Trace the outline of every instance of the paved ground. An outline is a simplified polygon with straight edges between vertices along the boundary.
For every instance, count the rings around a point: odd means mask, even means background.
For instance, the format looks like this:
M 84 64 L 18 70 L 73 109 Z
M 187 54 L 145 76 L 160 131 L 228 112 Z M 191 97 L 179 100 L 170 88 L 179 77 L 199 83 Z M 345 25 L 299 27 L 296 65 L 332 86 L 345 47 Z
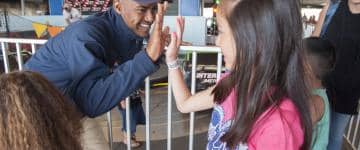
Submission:
M 194 150 L 204 150 L 206 147 L 207 138 L 207 134 L 206 133 L 202 133 L 195 136 L 194 137 L 194 147 L 193 145 Z M 180 137 L 178 138 L 174 138 L 172 141 L 172 150 L 183 150 L 188 149 L 188 137 Z M 160 140 L 158 141 L 151 141 L 151 143 L 150 148 L 156 150 L 165 150 L 167 146 L 167 141 L 165 140 Z M 118 142 L 114 143 L 114 150 L 125 150 L 127 149 L 126 145 L 125 145 L 121 143 Z M 145 143 L 142 143 L 141 147 L 132 150 L 145 150 Z
M 166 102 L 167 94 L 167 87 L 159 88 L 152 91 L 151 100 L 150 110 L 151 134 L 151 145 L 152 149 L 159 150 L 166 149 L 167 123 L 167 100 Z M 176 108 L 173 104 L 172 119 L 173 123 L 172 124 L 173 129 L 172 132 L 173 136 L 172 145 L 175 150 L 179 149 L 180 150 L 187 149 L 188 145 L 189 121 L 189 114 L 181 114 Z M 194 146 L 195 149 L 205 149 L 206 141 L 206 137 L 211 114 L 211 111 L 205 111 L 203 112 L 199 112 L 195 114 L 195 139 L 194 143 L 196 143 Z M 125 145 L 119 142 L 123 138 L 121 134 L 121 120 L 119 112 L 115 109 L 112 111 L 113 127 L 114 149 L 117 150 L 126 149 Z M 138 126 L 136 136 L 140 141 L 145 142 L 145 126 Z M 104 116 L 97 118 L 103 130 L 106 138 L 107 137 L 107 133 L 106 116 Z M 144 145 L 137 149 L 144 149 Z
M 159 150 L 166 149 L 167 125 L 167 86 L 163 87 L 151 89 L 150 104 L 151 141 L 151 149 Z M 173 138 L 172 143 L 173 149 L 178 150 L 188 149 L 189 120 L 189 114 L 184 114 L 180 113 L 177 109 L 174 101 L 173 100 L 172 111 L 172 136 Z M 195 113 L 195 134 L 194 149 L 205 149 L 207 139 L 206 137 L 211 114 L 211 110 L 200 112 Z M 116 108 L 112 110 L 114 149 L 119 150 L 126 149 L 126 146 L 120 142 L 123 138 L 121 132 L 121 121 L 120 114 Z M 136 135 L 139 141 L 145 142 L 145 126 L 138 126 Z M 107 136 L 107 132 L 106 115 L 96 118 L 103 130 L 106 138 Z M 162 78 L 165 71 L 162 66 L 162 69 L 158 72 L 154 74 L 156 75 L 151 77 L 152 79 L 157 78 Z M 144 142 L 142 146 L 136 150 L 144 149 Z M 145 103 L 143 103 L 144 109 L 145 107 Z
M 151 140 L 162 140 L 166 138 L 167 132 L 167 91 L 167 87 L 159 88 L 152 91 L 151 100 L 150 110 L 150 114 Z M 174 138 L 180 137 L 187 136 L 189 131 L 189 114 L 183 114 L 179 112 L 176 108 L 175 104 L 173 101 L 172 120 L 172 129 L 173 127 L 172 133 Z M 207 132 L 209 121 L 210 123 L 211 110 L 207 111 L 199 112 L 195 113 L 195 133 L 202 133 Z M 121 132 L 121 127 L 122 121 L 119 113 L 117 109 L 112 110 L 113 130 L 113 136 L 115 142 L 120 141 L 122 138 Z M 145 141 L 144 136 L 145 138 L 145 126 L 141 125 L 137 127 L 137 131 L 136 135 L 139 140 Z M 98 118 L 96 118 L 100 124 L 107 138 L 107 128 L 106 115 L 105 115 Z

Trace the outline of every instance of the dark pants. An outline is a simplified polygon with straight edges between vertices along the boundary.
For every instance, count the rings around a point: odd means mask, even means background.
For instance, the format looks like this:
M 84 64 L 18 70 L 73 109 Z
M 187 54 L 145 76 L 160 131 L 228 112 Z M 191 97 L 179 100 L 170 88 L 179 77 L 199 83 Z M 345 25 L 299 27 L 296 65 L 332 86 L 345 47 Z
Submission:
M 351 117 L 351 115 L 347 114 L 339 113 L 332 111 L 331 111 L 330 130 L 329 135 L 329 139 L 328 150 L 341 150 L 343 143 L 343 135 L 346 133 L 344 133 L 347 126 Z
M 134 135 L 135 135 L 136 130 L 136 126 L 139 125 L 144 125 L 145 123 L 145 114 L 142 105 L 141 98 L 139 99 L 130 99 L 130 129 L 132 137 Z M 122 131 L 127 131 L 126 122 L 126 109 L 121 108 L 121 106 L 118 106 L 120 113 L 121 111 L 122 119 Z

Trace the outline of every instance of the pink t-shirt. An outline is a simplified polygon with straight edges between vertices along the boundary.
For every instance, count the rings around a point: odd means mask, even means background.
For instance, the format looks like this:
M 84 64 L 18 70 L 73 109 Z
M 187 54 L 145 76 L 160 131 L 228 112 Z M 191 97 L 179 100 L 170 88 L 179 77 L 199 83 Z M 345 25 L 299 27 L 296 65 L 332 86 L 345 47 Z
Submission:
M 241 150 L 260 150 L 264 149 L 269 150 L 299 150 L 303 142 L 304 133 L 301 126 L 299 114 L 291 100 L 285 97 L 280 104 L 278 108 L 273 107 L 273 109 L 270 108 L 262 114 L 256 122 L 252 130 L 248 139 L 247 143 L 242 143 L 238 145 L 236 149 Z M 228 149 L 225 143 L 220 140 L 220 139 L 229 129 L 234 117 L 235 111 L 234 109 L 236 105 L 235 92 L 233 91 L 226 99 L 223 103 L 215 106 L 212 115 L 211 121 L 209 126 L 208 139 L 207 149 Z

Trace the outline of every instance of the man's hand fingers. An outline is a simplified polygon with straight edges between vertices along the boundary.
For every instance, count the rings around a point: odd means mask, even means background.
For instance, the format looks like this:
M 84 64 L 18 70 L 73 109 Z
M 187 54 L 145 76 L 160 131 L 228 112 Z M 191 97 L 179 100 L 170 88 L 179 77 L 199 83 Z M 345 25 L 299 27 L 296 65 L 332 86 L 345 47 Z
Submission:
M 165 11 L 164 5 L 168 6 L 167 5 L 167 2 L 165 2 L 165 4 L 158 3 L 157 6 L 158 4 L 158 10 L 156 15 L 155 22 L 154 32 L 160 32 L 162 30 L 163 26 L 163 19 Z
M 166 14 L 167 11 L 169 6 L 168 1 L 165 1 L 163 5 L 163 14 Z
M 162 28 L 163 24 L 163 18 L 158 14 L 156 14 L 155 24 L 154 31 L 155 32 L 161 32 L 161 31 L 163 27 Z
M 157 6 L 158 7 L 157 10 L 157 14 L 161 15 L 162 17 L 164 15 L 165 11 L 164 4 L 158 3 Z

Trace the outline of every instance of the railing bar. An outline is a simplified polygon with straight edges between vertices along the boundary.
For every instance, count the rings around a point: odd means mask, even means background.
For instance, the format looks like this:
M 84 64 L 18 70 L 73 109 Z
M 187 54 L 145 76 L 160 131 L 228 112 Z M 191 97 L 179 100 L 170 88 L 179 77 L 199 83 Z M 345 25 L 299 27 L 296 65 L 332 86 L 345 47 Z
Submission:
M 357 149 L 360 150 L 360 141 L 358 141 L 358 144 Z
M 219 80 L 221 75 L 222 69 L 222 54 L 219 52 L 217 56 L 217 72 L 216 76 L 217 82 Z
M 196 90 L 196 74 L 197 58 L 197 52 L 193 52 L 192 55 L 192 62 L 191 85 L 191 94 L 195 94 Z M 194 124 L 195 114 L 196 113 L 192 112 L 190 114 L 190 120 L 189 137 L 189 150 L 193 150 L 194 133 Z
M 357 134 L 359 133 L 357 133 L 360 119 L 357 115 L 357 119 L 355 129 L 353 138 L 352 143 L 352 145 L 355 145 L 355 139 L 357 138 Z
M 181 46 L 180 48 L 182 52 L 190 52 L 195 51 L 199 53 L 216 53 L 221 52 L 221 49 L 219 47 L 213 46 Z M 41 44 L 41 45 L 46 43 L 48 41 L 46 40 L 32 39 L 14 38 L 0 38 L 0 42 L 13 43 L 31 44 Z
M 168 123 L 167 130 L 167 150 L 171 150 L 171 146 L 172 142 L 171 144 L 172 132 L 172 90 L 171 92 L 172 85 L 169 75 L 168 78 L 168 106 L 167 115 L 168 113 L 167 120 L 167 125 Z
M 130 105 L 130 100 L 128 96 L 126 99 L 126 127 L 127 143 L 127 150 L 131 150 L 131 136 L 130 121 L 130 111 L 131 113 L 130 108 L 131 110 Z
M 356 148 L 359 150 L 360 150 L 360 139 L 357 139 L 358 145 Z M 358 111 L 360 111 L 360 108 L 358 106 Z M 357 117 L 359 117 L 360 117 L 358 114 Z M 359 100 L 360 102 L 360 99 Z M 360 118 L 358 118 L 358 119 L 359 119 Z M 355 148 L 355 145 L 354 146 Z
M 110 110 L 108 113 L 107 111 L 107 119 L 108 133 L 108 138 L 110 150 L 114 149 L 113 148 L 113 142 L 112 127 L 112 115 Z
M 5 42 L 1 42 L 2 51 L 4 63 L 5 73 L 6 73 L 10 72 L 9 61 L 7 48 L 6 50 L 5 46 Z
M 146 150 L 150 150 L 150 79 L 148 76 L 145 80 L 145 96 L 146 118 Z
M 198 53 L 217 53 L 221 52 L 221 49 L 219 47 L 211 46 L 181 46 L 180 48 L 180 52 L 192 52 L 196 51 Z
M 20 71 L 23 70 L 23 64 L 22 53 L 20 48 L 20 44 L 18 43 L 16 43 L 16 49 L 17 55 L 18 67 Z
M 352 125 L 354 117 L 352 116 L 349 124 L 348 125 L 348 130 L 347 137 L 350 141 L 350 135 L 352 127 Z
M 0 38 L 0 42 L 13 43 L 17 43 L 30 44 L 34 43 L 35 44 L 44 44 L 48 41 L 46 40 L 32 39 L 16 38 Z
M 35 44 L 33 42 L 31 45 L 31 51 L 33 55 L 35 52 Z
M 0 38 L 3 53 L 5 69 L 6 73 L 10 71 L 9 66 L 9 61 L 7 55 L 7 51 L 5 48 L 5 42 L 17 43 L 16 44 L 17 58 L 18 62 L 19 70 L 23 70 L 23 64 L 22 53 L 20 48 L 20 44 L 31 44 L 31 51 L 33 55 L 36 51 L 35 46 L 37 44 L 45 44 L 48 40 L 27 39 L 17 38 Z M 220 78 L 222 65 L 222 58 L 221 51 L 219 47 L 199 46 L 181 46 L 181 52 L 193 52 L 193 62 L 192 89 L 191 93 L 195 94 L 196 88 L 196 69 L 197 53 L 218 53 L 217 72 L 217 80 Z M 171 140 L 172 132 L 171 134 L 172 124 L 171 125 L 172 117 L 172 104 L 171 83 L 169 83 L 168 90 L 168 140 L 167 138 L 168 144 L 168 149 L 171 149 Z M 128 149 L 131 149 L 131 139 L 130 124 L 129 120 L 130 116 L 130 101 L 127 97 L 126 102 L 127 109 L 126 110 L 126 120 L 127 128 L 128 132 L 127 133 Z M 191 150 L 193 149 L 194 123 L 195 114 L 193 111 L 190 115 L 189 148 Z M 146 144 L 146 150 L 150 149 L 150 112 L 146 112 L 147 117 L 146 136 L 147 143 Z M 108 112 L 108 125 L 110 148 L 112 148 L 112 131 L 111 112 Z M 146 91 L 147 106 L 147 111 L 150 106 L 150 94 L 149 87 Z M 146 86 L 146 88 L 150 85 L 150 81 Z

